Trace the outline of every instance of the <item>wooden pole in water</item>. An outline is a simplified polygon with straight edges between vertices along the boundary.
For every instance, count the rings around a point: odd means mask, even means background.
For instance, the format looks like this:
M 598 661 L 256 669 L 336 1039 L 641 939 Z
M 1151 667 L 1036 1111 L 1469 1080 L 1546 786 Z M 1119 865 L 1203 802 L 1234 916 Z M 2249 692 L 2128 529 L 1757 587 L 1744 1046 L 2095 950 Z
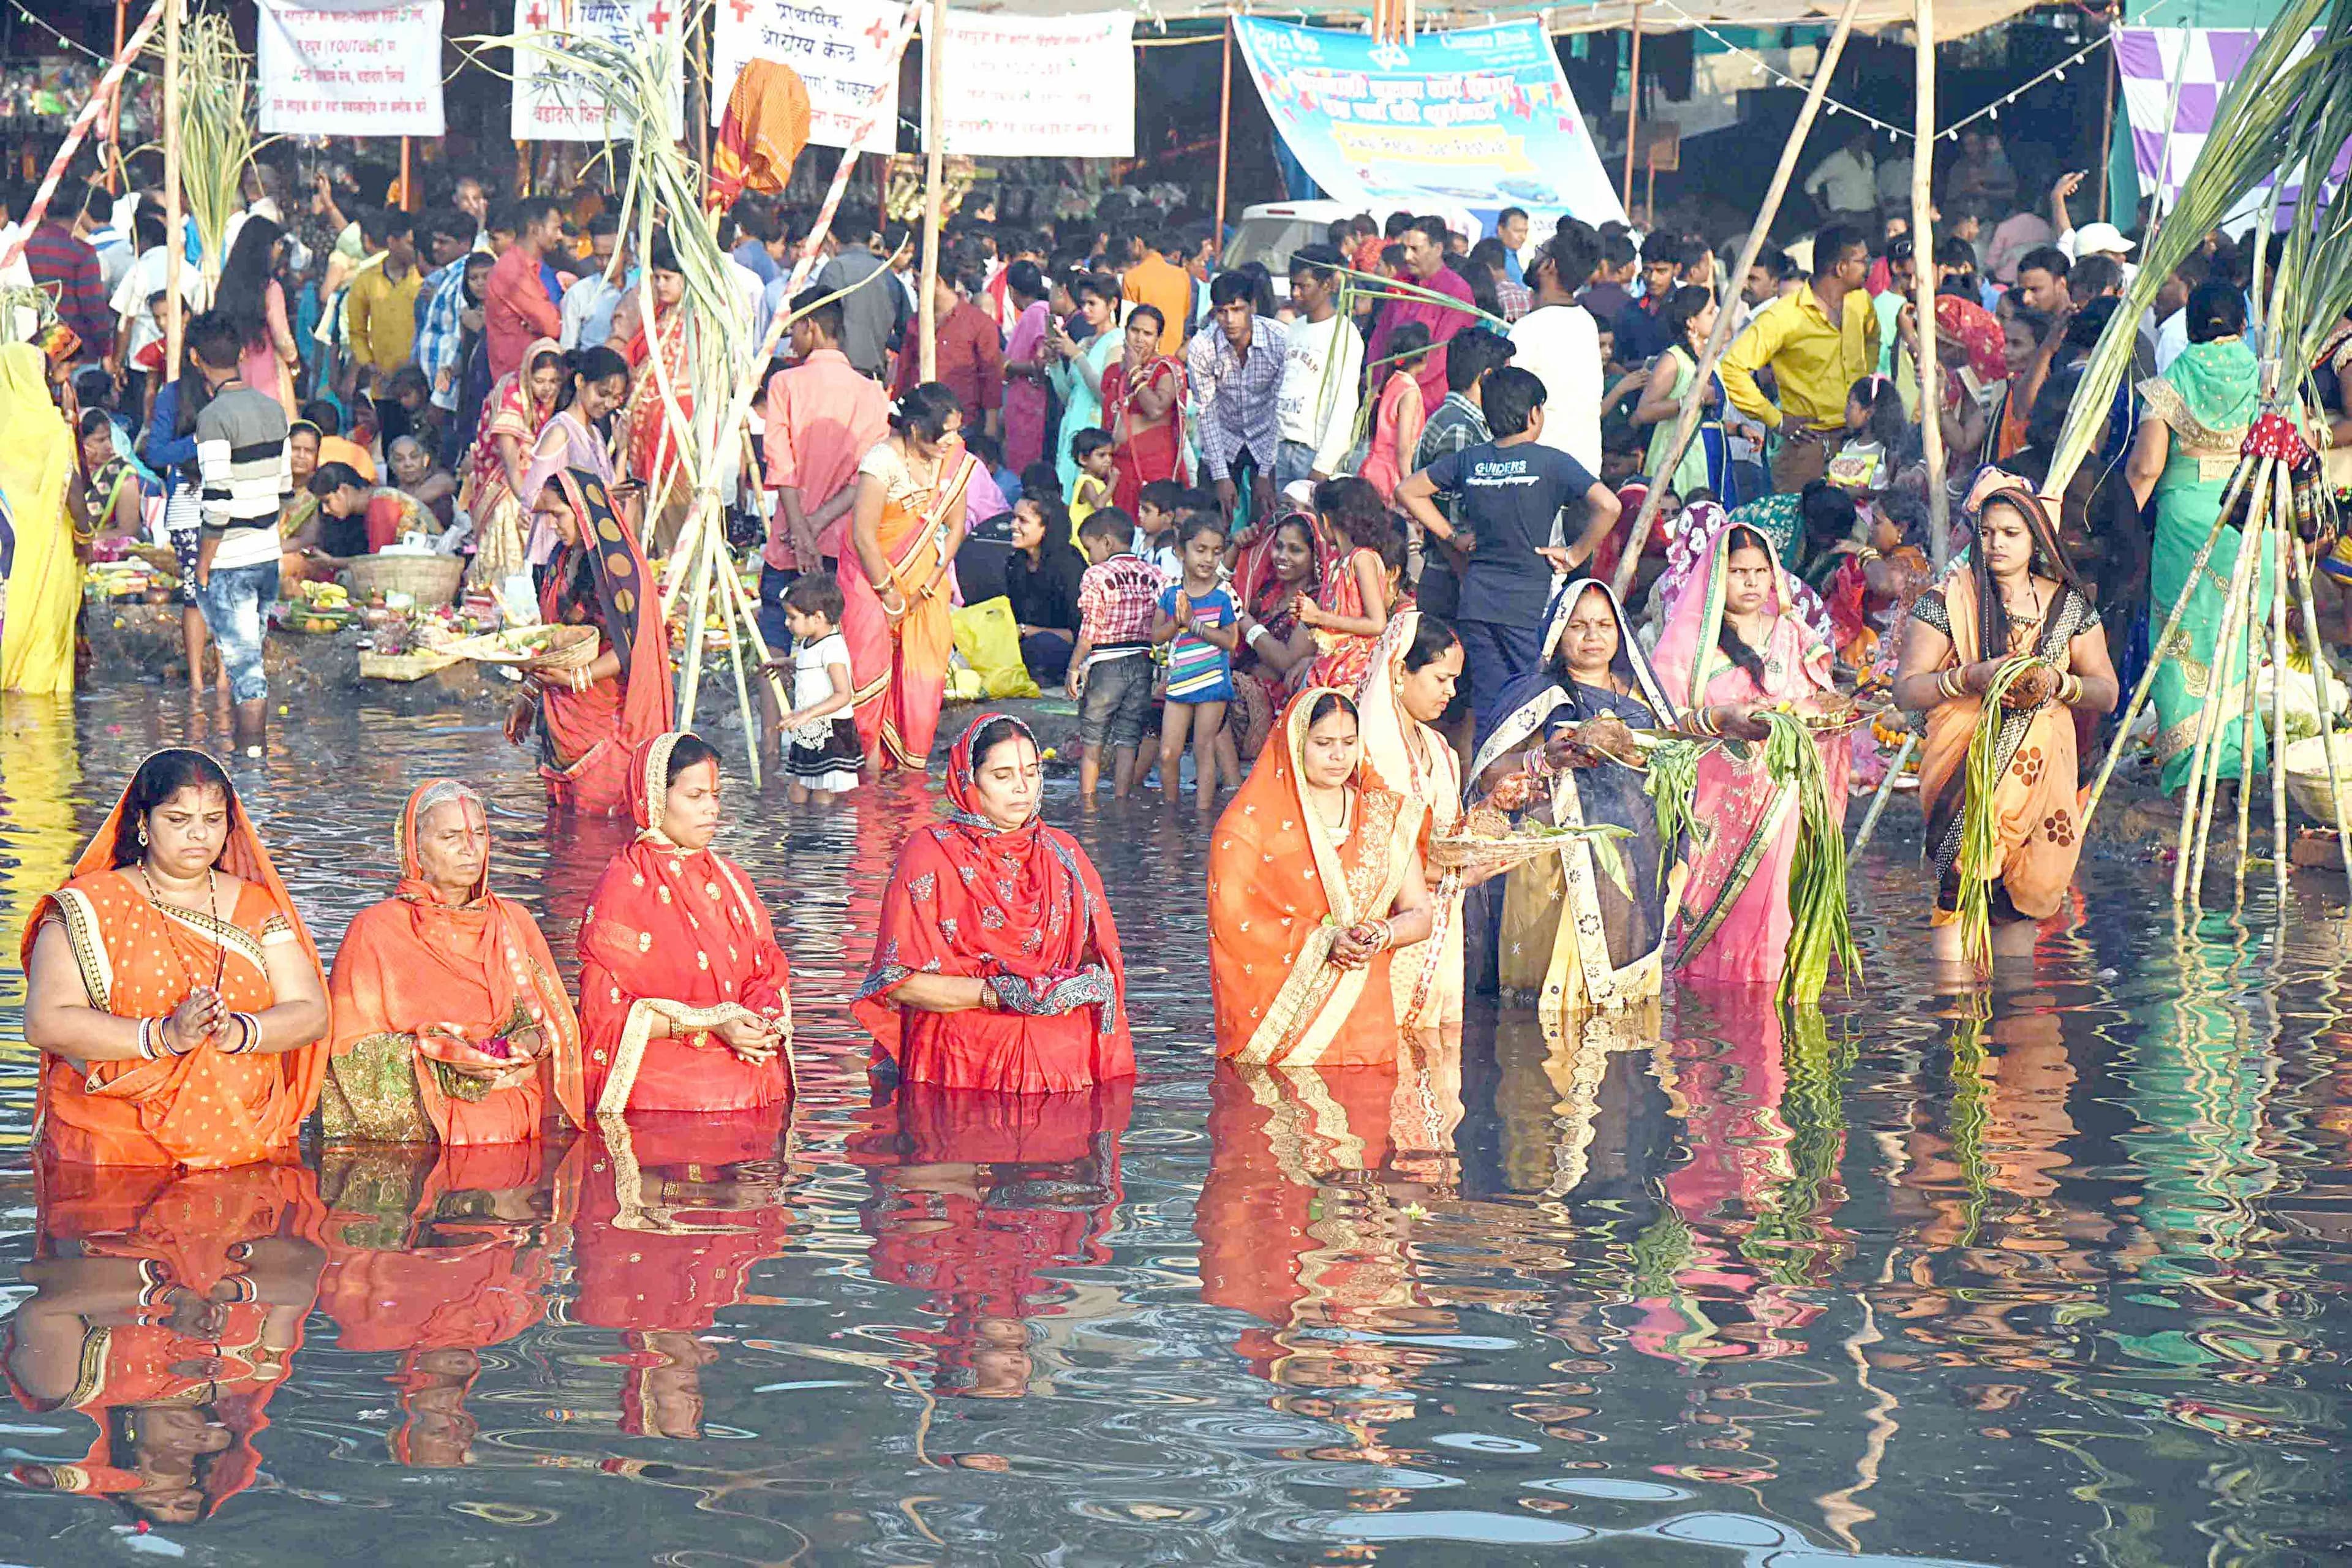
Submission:
M 1858 10 L 1859 0 L 1845 0 L 1775 172 L 1731 279 L 1743 279 L 1764 245 Z M 1671 473 L 1696 430 L 1701 408 L 1697 389 L 1706 386 L 1730 339 L 1731 311 L 1718 310 L 1716 323 L 1700 356 L 1690 395 L 1684 403 L 1672 446 L 1662 471 Z M 1652 484 L 1633 524 L 1612 585 L 1621 599 L 1629 589 L 1666 487 Z
M 1234 26 L 1232 16 L 1228 11 L 1223 21 L 1221 59 L 1221 92 L 1216 191 L 1213 247 L 1221 259 L 1223 249 L 1228 184 L 1230 120 L 1232 99 L 1232 61 Z
M 1932 570 L 1940 578 L 1949 560 L 1949 500 L 1946 483 L 1947 469 L 1940 416 L 1942 402 L 1935 310 L 1937 271 L 1934 263 L 1932 162 L 1936 139 L 1935 93 L 1936 79 L 1933 0 L 1916 0 L 1915 25 L 1915 152 L 1911 194 L 1919 400 L 1930 521 Z
M 2287 836 L 2286 784 L 2284 759 L 2286 742 L 2284 692 L 2288 675 L 2286 629 L 2288 552 L 2292 538 L 2292 505 L 2284 493 L 2274 500 L 2274 521 L 2273 530 L 2271 644 L 2273 678 L 2271 720 L 2270 776 L 2272 801 L 2273 888 L 2278 904 L 2277 919 L 2283 926 L 2285 921 L 2289 847 Z M 2312 674 L 2315 703 L 2325 703 L 2327 672 L 2325 659 L 2314 658 Z
M 122 171 L 120 134 L 121 86 L 118 81 L 111 91 L 108 110 L 106 184 L 110 193 L 119 194 L 121 187 L 118 182 Z M 114 58 L 120 59 L 124 52 L 127 0 L 116 0 L 114 10 Z
M 2344 805 L 2343 780 L 2334 742 L 2335 738 L 2326 683 L 2328 679 L 2323 662 L 2315 658 L 2314 673 L 2315 688 L 2329 784 L 2329 798 L 2336 804 L 2335 819 L 2342 861 L 2345 868 L 2348 895 L 2352 895 L 2352 824 L 2347 821 Z M 2300 539 L 2287 542 L 2307 637 L 2318 646 L 2317 622 L 2311 580 L 2312 566 Z
M 932 0 L 923 30 L 927 142 L 924 235 L 919 289 L 920 378 L 927 383 L 934 379 L 937 372 L 937 317 L 936 290 L 942 218 L 944 140 L 943 71 L 947 9 L 945 0 Z
M 1635 0 L 1632 9 L 1628 103 L 1626 116 L 1626 143 L 1623 166 L 1622 204 L 1629 220 L 1633 210 L 1632 192 L 1633 177 L 1639 101 L 1639 77 L 1642 49 L 1640 25 L 1642 6 L 1641 0 Z
M 163 121 L 165 249 L 166 253 L 166 353 L 163 372 L 167 379 L 180 374 L 184 327 L 183 271 L 184 260 L 181 163 L 180 95 L 181 26 L 184 0 L 165 0 Z

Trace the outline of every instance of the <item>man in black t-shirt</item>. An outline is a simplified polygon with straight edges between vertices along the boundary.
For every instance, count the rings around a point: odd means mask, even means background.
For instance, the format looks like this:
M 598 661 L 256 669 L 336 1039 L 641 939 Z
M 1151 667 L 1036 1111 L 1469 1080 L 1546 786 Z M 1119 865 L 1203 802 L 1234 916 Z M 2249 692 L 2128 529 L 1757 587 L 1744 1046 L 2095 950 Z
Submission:
M 1493 710 L 1507 681 L 1538 668 L 1549 650 L 1540 646 L 1556 579 L 1580 568 L 1620 516 L 1615 494 L 1568 454 L 1540 443 L 1545 385 L 1535 374 L 1512 365 L 1491 371 L 1482 385 L 1482 405 L 1494 440 L 1442 458 L 1403 481 L 1396 495 L 1427 535 L 1448 542 L 1462 568 L 1457 626 L 1465 652 L 1465 674 L 1482 742 L 1500 715 Z M 1581 507 L 1582 527 L 1573 543 L 1563 545 L 1562 513 Z M 1456 495 L 1456 523 L 1450 526 L 1433 500 L 1441 490 Z

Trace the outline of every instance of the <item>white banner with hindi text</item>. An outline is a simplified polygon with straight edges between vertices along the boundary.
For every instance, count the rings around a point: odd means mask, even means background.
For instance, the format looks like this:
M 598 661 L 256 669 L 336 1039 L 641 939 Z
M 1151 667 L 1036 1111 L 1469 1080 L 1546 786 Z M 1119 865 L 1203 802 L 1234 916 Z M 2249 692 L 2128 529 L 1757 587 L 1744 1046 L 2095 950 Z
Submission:
M 1135 152 L 1135 62 L 1132 46 L 1133 13 L 1117 12 L 1038 17 L 950 10 L 942 55 L 946 153 L 979 156 L 1131 157 Z
M 792 66 L 810 96 L 811 144 L 845 148 L 870 111 L 867 102 L 877 85 L 884 90 L 872 132 L 858 151 L 891 153 L 897 147 L 898 68 L 888 47 L 903 9 L 893 0 L 719 0 L 713 50 L 712 124 L 720 124 L 737 77 L 749 60 L 761 58 Z
M 265 134 L 441 137 L 445 131 L 441 53 L 444 0 L 347 8 L 299 4 L 291 0 L 259 0 L 257 29 L 258 125 Z
M 667 54 L 673 101 L 683 114 L 682 23 L 678 0 L 515 0 L 513 27 L 517 35 L 551 32 L 603 38 L 629 49 L 657 48 Z M 625 134 L 618 126 L 608 132 L 605 102 L 601 88 L 538 48 L 513 49 L 511 136 L 516 141 L 604 141 Z

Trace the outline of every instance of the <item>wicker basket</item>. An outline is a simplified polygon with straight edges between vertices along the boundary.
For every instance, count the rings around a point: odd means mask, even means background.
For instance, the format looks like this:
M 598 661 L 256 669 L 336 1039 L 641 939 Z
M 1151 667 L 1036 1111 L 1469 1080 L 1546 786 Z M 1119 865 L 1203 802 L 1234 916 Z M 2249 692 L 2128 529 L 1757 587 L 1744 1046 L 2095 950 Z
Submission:
M 422 650 L 398 655 L 362 651 L 359 656 L 359 673 L 362 678 L 403 682 L 411 682 L 436 673 L 457 661 L 436 650 Z
M 2314 735 L 2289 743 L 2280 758 L 2291 795 L 2301 809 L 2319 822 L 2332 827 L 2339 825 L 2348 815 L 2343 799 L 2331 791 L 2325 737 Z M 2339 732 L 2335 738 L 2336 771 L 2345 783 L 2347 795 L 2352 795 L 2352 736 Z
M 462 584 L 467 563 L 463 557 L 412 554 L 385 555 L 380 554 L 353 559 L 341 574 L 354 599 L 364 601 L 378 594 L 408 593 L 421 607 L 435 607 L 454 603 Z
M 517 629 L 463 639 L 445 645 L 440 651 L 454 658 L 468 658 L 487 663 L 516 665 L 531 670 L 560 671 L 585 668 L 596 659 L 600 644 L 599 632 L 592 626 L 557 625 Z
M 1428 859 L 1431 867 L 1439 871 L 1465 871 L 1508 868 L 1556 853 L 1574 842 L 1622 836 L 1602 826 L 1577 830 L 1489 837 L 1460 834 L 1432 838 Z

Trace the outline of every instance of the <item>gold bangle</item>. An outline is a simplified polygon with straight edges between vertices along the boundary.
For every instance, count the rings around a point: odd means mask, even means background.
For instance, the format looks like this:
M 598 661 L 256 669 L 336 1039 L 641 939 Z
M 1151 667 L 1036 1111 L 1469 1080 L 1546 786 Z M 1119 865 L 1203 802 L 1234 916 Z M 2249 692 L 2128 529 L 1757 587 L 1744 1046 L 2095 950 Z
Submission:
M 1965 688 L 1960 682 L 1961 671 L 1957 668 L 1944 671 L 1938 679 L 1938 689 L 1947 700 L 1958 700 L 1967 694 Z

